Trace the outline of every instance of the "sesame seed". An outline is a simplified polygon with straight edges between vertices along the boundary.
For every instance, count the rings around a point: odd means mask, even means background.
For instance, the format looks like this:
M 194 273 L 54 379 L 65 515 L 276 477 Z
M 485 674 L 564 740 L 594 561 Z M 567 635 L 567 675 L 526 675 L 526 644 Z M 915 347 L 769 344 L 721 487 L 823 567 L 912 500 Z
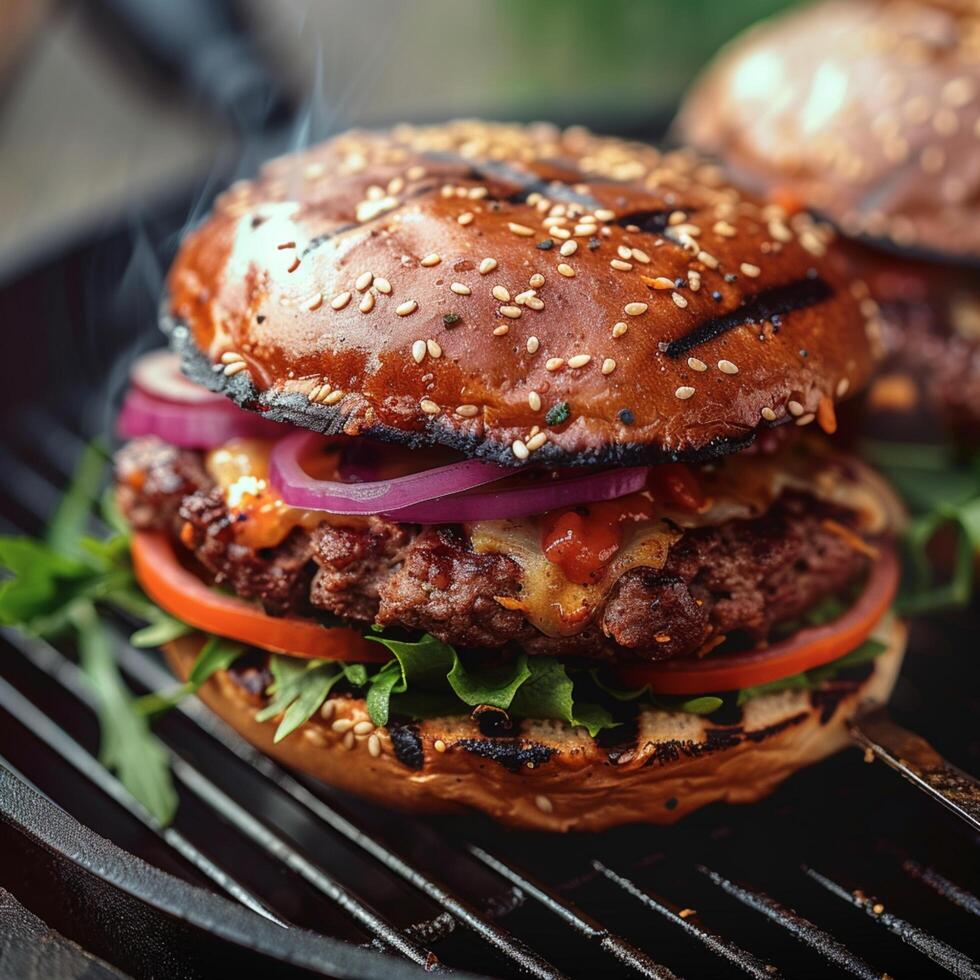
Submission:
M 729 360 L 723 359 L 718 361 L 717 366 L 720 371 L 726 374 L 732 375 L 737 374 L 739 370 L 737 366 Z
M 247 364 L 243 361 L 234 362 L 228 363 L 223 370 L 224 376 L 231 377 L 246 369 Z
M 459 295 L 466 296 L 471 294 L 471 289 L 463 283 L 457 282 L 452 282 L 449 288 L 455 293 Z
M 222 354 L 220 358 L 221 363 L 228 364 L 242 360 L 242 356 L 238 352 L 230 351 Z
M 559 370 L 564 366 L 565 362 L 563 358 L 557 357 L 547 359 L 545 366 L 546 370 L 550 372 L 554 372 Z
M 632 258 L 632 252 L 630 248 L 623 245 L 617 246 L 617 253 L 621 259 L 627 260 Z
M 621 271 L 629 271 L 633 269 L 632 263 L 619 259 L 614 259 L 610 261 L 610 266 L 614 269 Z
M 509 324 L 499 324 L 493 329 L 492 334 L 497 337 L 508 335 L 510 327 Z
M 532 295 L 525 298 L 525 305 L 534 310 L 540 310 L 544 308 L 545 304 L 541 299 Z
M 331 699 L 324 702 L 320 709 L 320 716 L 325 721 L 329 721 L 332 717 L 336 708 L 336 704 L 334 700 Z
M 850 386 L 849 378 L 841 378 L 836 387 L 836 393 L 837 397 L 843 397 L 847 392 Z
M 595 209 L 593 213 L 595 218 L 599 221 L 606 222 L 614 220 L 616 216 L 614 211 L 609 209 L 602 208 L 598 209 Z
M 795 424 L 798 426 L 804 426 L 813 422 L 816 417 L 814 413 L 807 413 L 797 418 Z
M 521 460 L 526 460 L 529 456 L 529 451 L 524 442 L 518 439 L 512 443 L 511 448 L 514 456 Z
M 775 421 L 776 417 L 776 414 L 771 407 L 766 406 L 761 409 L 761 415 L 765 420 L 770 421 Z
M 375 295 L 371 292 L 366 292 L 362 297 L 358 307 L 362 313 L 368 313 L 374 308 L 375 302 Z
M 757 277 L 760 275 L 761 271 L 760 267 L 751 263 L 744 262 L 740 264 L 740 269 L 743 274 L 751 278 Z
M 400 304 L 395 311 L 398 316 L 407 316 L 414 312 L 418 307 L 417 301 L 413 299 L 414 300 L 408 300 Z
M 504 303 L 510 302 L 511 296 L 509 292 L 503 285 L 495 285 L 490 294 L 497 300 Z
M 374 726 L 372 722 L 365 720 L 363 720 L 356 723 L 353 727 L 352 731 L 357 735 L 366 735 L 374 731 Z
M 425 267 L 431 267 L 437 265 L 441 262 L 441 256 L 436 253 L 431 253 L 420 260 L 420 264 Z
M 500 307 L 499 313 L 500 314 L 511 319 L 517 319 L 522 315 L 522 311 L 519 306 L 508 305 Z
M 598 231 L 597 226 L 593 223 L 581 223 L 574 226 L 573 234 L 576 236 L 586 237 L 590 237 Z
M 678 399 L 685 400 L 690 399 L 695 393 L 695 388 L 690 386 L 681 386 L 676 389 L 674 394 Z
M 426 344 L 424 340 L 419 339 L 414 342 L 412 346 L 412 356 L 416 363 L 421 363 L 424 359 L 426 355 Z
M 633 302 L 625 304 L 624 311 L 627 315 L 634 316 L 640 316 L 648 310 L 648 304 L 641 302 Z
M 717 221 L 713 226 L 713 231 L 718 235 L 724 237 L 734 237 L 737 233 L 737 229 L 727 221 Z
M 799 401 L 791 400 L 787 402 L 787 407 L 790 413 L 794 416 L 801 416 L 804 412 L 804 407 Z
M 528 337 L 526 344 L 526 349 L 529 354 L 534 354 L 539 350 L 540 342 L 536 336 L 533 335 Z
M 676 226 L 686 221 L 687 217 L 685 212 L 678 210 L 671 213 L 668 218 L 668 224 L 671 226 Z
M 511 232 L 522 237 L 532 237 L 534 234 L 534 230 L 528 226 L 514 222 L 508 222 L 508 227 Z
M 331 726 L 331 730 L 339 734 L 345 734 L 353 727 L 354 723 L 351 719 L 342 718 L 334 721 Z
M 421 410 L 426 414 L 432 415 L 440 413 L 440 407 L 433 401 L 429 399 L 421 399 L 419 405 Z
M 543 432 L 538 432 L 527 440 L 525 445 L 529 452 L 533 452 L 541 448 L 548 440 L 547 434 Z
M 642 264 L 649 264 L 651 260 L 650 256 L 644 251 L 638 248 L 632 248 L 630 251 L 633 259 Z
M 612 329 L 612 334 L 613 338 L 619 338 L 626 334 L 628 330 L 628 325 L 624 322 L 620 321 L 615 323 Z
M 311 297 L 307 307 L 310 312 L 315 311 L 321 307 L 323 303 L 323 296 L 322 292 L 318 292 Z
M 344 392 L 338 389 L 331 392 L 326 396 L 321 398 L 322 402 L 327 405 L 333 405 L 340 401 L 344 397 Z
M 472 212 L 464 212 L 458 216 L 457 221 L 459 225 L 466 226 L 472 223 L 474 219 L 474 216 Z
M 487 257 L 482 260 L 478 268 L 479 273 L 482 275 L 486 275 L 496 269 L 498 264 L 494 258 Z
M 367 745 L 369 754 L 375 758 L 381 757 L 382 747 L 379 737 L 376 733 L 372 733 L 368 739 Z
M 433 339 L 427 339 L 425 343 L 427 351 L 430 357 L 437 359 L 442 356 L 442 347 Z
M 566 240 L 571 238 L 571 232 L 556 225 L 554 225 L 548 229 L 549 234 L 554 238 L 558 238 L 560 240 Z
M 549 814 L 553 812 L 553 804 L 547 796 L 541 795 L 537 795 L 535 798 L 535 804 L 538 809 L 544 813 Z
M 658 290 L 673 289 L 675 284 L 673 280 L 664 276 L 653 277 L 641 276 L 641 280 L 649 287 Z
M 342 745 L 348 750 L 353 750 L 355 746 L 355 737 L 353 731 L 349 731 L 342 737 Z
M 529 279 L 529 285 L 533 288 L 538 288 L 543 285 L 545 281 L 545 277 L 539 273 L 534 273 Z
M 562 263 L 557 266 L 557 270 L 562 276 L 570 278 L 575 276 L 575 271 L 572 267 L 565 263 Z
M 671 293 L 671 297 L 676 306 L 680 308 L 686 308 L 688 305 L 688 300 L 678 292 L 675 291 Z
M 345 307 L 349 302 L 351 298 L 351 293 L 348 291 L 344 291 L 333 297 L 330 304 L 334 310 L 339 310 Z
M 601 373 L 604 375 L 609 375 L 616 369 L 616 361 L 612 358 L 607 358 L 603 360 L 601 367 Z
M 537 391 L 532 390 L 528 394 L 528 404 L 531 410 L 535 412 L 540 411 L 542 403 L 540 396 Z
M 575 355 L 568 359 L 567 363 L 570 368 L 574 369 L 586 366 L 591 360 L 591 355 L 587 354 L 578 354 L 580 355 Z
M 578 250 L 578 242 L 572 240 L 568 240 L 563 243 L 559 250 L 560 254 L 565 257 L 573 255 Z
M 436 739 L 433 743 L 433 747 L 435 751 L 441 754 L 446 752 L 447 748 L 446 743 L 441 739 Z
M 719 263 L 717 259 L 711 254 L 701 249 L 697 254 L 697 260 L 709 268 L 716 269 Z
M 374 279 L 374 275 L 371 271 L 367 271 L 358 276 L 358 277 L 355 281 L 355 287 L 358 291 L 363 292 L 367 290 L 371 286 Z
M 479 412 L 478 406 L 473 404 L 464 404 L 456 407 L 455 412 L 460 416 L 468 418 L 475 417 Z
M 388 279 L 381 277 L 376 277 L 373 283 L 374 287 L 381 293 L 387 295 L 391 293 L 392 288 Z
M 698 358 L 690 357 L 687 361 L 688 366 L 693 370 L 700 372 L 703 372 L 707 370 L 707 364 L 699 359 Z

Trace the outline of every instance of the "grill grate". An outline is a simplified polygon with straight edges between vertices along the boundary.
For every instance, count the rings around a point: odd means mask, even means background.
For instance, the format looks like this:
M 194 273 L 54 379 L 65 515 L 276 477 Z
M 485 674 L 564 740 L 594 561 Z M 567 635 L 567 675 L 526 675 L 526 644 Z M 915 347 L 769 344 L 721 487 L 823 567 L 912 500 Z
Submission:
M 671 828 L 627 828 L 607 834 L 558 838 L 501 830 L 480 817 L 418 819 L 380 810 L 292 774 L 258 752 L 193 698 L 160 722 L 159 731 L 172 755 L 181 804 L 174 827 L 161 828 L 98 763 L 92 696 L 69 648 L 5 631 L 0 636 L 0 765 L 21 775 L 87 826 L 184 882 L 226 895 L 281 933 L 281 976 L 316 974 L 289 951 L 309 930 L 389 954 L 386 976 L 400 977 L 407 966 L 498 976 L 713 976 L 980 976 L 980 916 L 975 833 L 881 765 L 867 766 L 851 751 L 793 778 L 771 798 L 753 807 L 710 808 Z M 0 520 L 5 531 L 39 532 L 89 433 L 102 429 L 107 368 L 131 340 L 117 312 L 108 311 L 105 350 L 93 355 L 89 381 L 80 387 L 70 345 L 72 317 L 59 308 L 46 313 L 68 350 L 50 349 L 67 382 L 8 424 L 0 451 Z M 918 627 L 905 677 L 896 694 L 896 714 L 934 739 L 942 752 L 966 770 L 978 768 L 976 658 L 969 655 L 977 624 L 968 618 L 942 627 Z M 128 622 L 111 624 L 123 673 L 137 693 L 173 683 L 157 656 L 127 644 Z M 73 266 L 61 264 L 34 277 L 20 292 L 19 315 L 46 290 L 62 288 Z M 29 401 L 32 360 L 2 393 L 14 402 Z M 32 892 L 21 880 L 7 880 L 0 861 L 0 882 L 31 908 Z M 123 966 L 139 963 L 121 951 L 99 953 Z M 71 915 L 55 926 L 70 931 Z M 169 975 L 196 975 L 178 966 Z

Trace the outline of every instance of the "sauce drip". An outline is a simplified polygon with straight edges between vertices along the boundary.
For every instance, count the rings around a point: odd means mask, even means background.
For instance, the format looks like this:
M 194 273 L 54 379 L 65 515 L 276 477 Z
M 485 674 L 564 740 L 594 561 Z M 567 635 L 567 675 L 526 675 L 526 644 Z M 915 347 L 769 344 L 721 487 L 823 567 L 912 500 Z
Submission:
M 682 464 L 665 464 L 652 468 L 648 483 L 648 490 L 617 499 L 550 512 L 543 517 L 541 544 L 545 557 L 560 568 L 568 581 L 584 586 L 597 583 L 604 576 L 606 568 L 620 549 L 624 525 L 653 520 L 655 501 L 674 509 L 696 512 L 708 505 L 698 480 L 688 467 Z

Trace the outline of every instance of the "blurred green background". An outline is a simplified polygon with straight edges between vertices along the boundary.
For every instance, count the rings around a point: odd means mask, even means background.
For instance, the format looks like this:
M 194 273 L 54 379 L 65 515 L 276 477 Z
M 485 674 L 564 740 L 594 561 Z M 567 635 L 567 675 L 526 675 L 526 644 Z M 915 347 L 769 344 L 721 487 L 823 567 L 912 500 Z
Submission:
M 458 115 L 581 122 L 610 132 L 650 133 L 666 120 L 684 88 L 714 51 L 741 28 L 787 4 L 784 0 L 233 0 L 258 52 L 295 101 L 309 109 L 297 141 L 359 123 L 439 119 Z M 231 124 L 140 69 L 131 46 L 94 13 L 101 4 L 52 0 L 1 0 L 0 5 L 0 225 L 0 273 L 29 263 L 57 238 L 108 221 L 147 200 L 198 179 L 242 139 Z M 140 0 L 150 8 L 168 0 Z

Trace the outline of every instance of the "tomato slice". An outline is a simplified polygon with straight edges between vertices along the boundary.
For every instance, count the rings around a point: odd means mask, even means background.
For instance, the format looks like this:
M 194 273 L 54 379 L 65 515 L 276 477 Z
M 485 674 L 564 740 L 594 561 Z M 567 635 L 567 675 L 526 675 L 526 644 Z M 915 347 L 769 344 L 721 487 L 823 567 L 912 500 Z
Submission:
M 364 639 L 358 631 L 349 628 L 324 626 L 314 621 L 295 617 L 271 617 L 246 600 L 221 594 L 208 586 L 180 563 L 170 539 L 164 533 L 142 531 L 134 533 L 131 548 L 136 578 L 149 597 L 164 610 L 195 628 L 267 650 L 292 656 L 338 661 L 385 662 L 388 658 L 383 648 Z
M 899 585 L 900 569 L 894 550 L 888 547 L 883 549 L 871 572 L 863 592 L 851 608 L 836 620 L 826 624 L 801 630 L 789 638 L 765 648 L 732 654 L 707 655 L 704 659 L 693 660 L 689 658 L 654 664 L 621 666 L 615 670 L 617 679 L 633 688 L 648 685 L 653 692 L 668 694 L 702 694 L 710 692 L 735 690 L 767 683 L 824 665 L 845 655 L 866 640 L 892 604 Z

